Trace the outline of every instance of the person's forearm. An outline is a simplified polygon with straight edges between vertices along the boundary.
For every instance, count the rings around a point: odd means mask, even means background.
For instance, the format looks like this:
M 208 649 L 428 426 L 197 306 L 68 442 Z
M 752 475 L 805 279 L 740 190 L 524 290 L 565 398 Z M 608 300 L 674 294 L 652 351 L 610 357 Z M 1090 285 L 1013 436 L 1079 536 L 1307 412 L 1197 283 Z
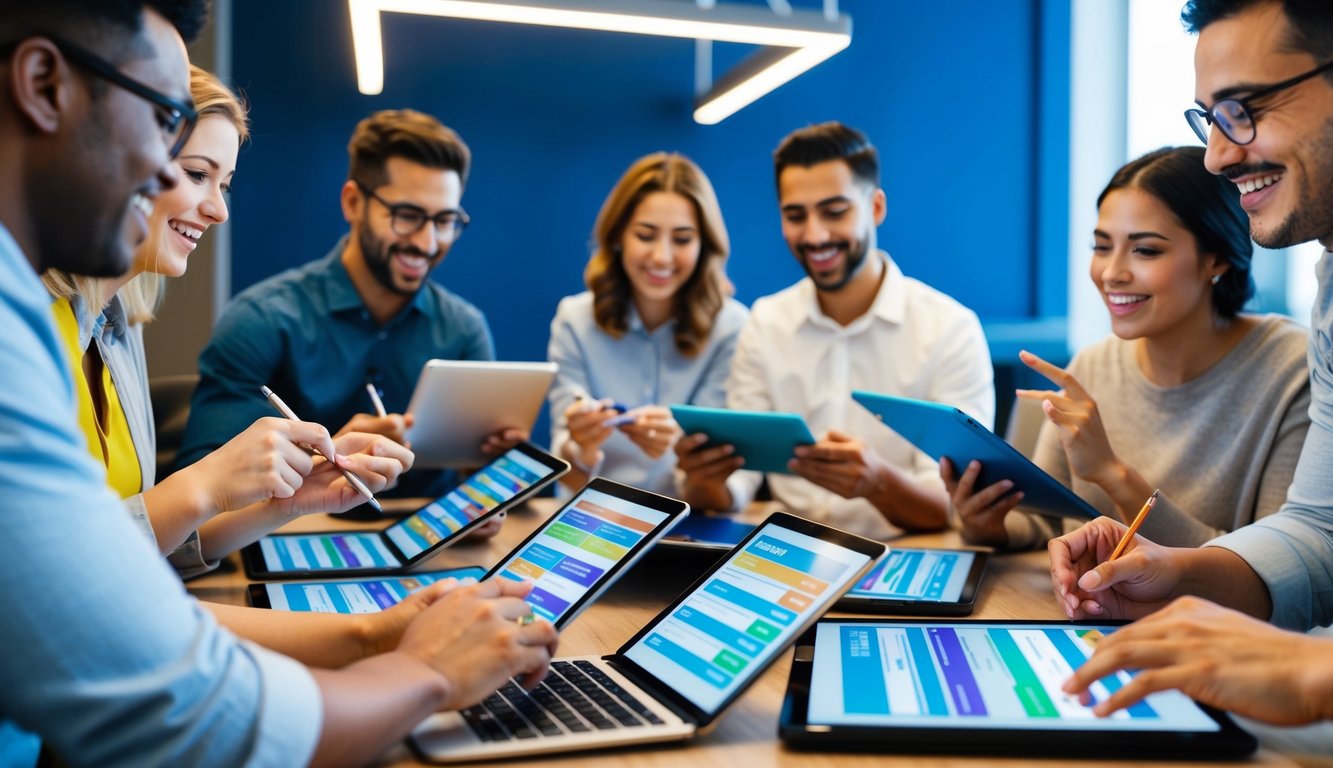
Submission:
M 1236 553 L 1222 547 L 1174 548 L 1170 553 L 1180 571 L 1179 593 L 1194 595 L 1243 612 L 1267 622 L 1272 617 L 1273 605 L 1267 586 L 1249 564 Z
M 694 510 L 726 511 L 732 508 L 734 500 L 725 479 L 696 482 L 691 482 L 688 478 L 682 483 L 681 493 L 682 499 Z
M 320 767 L 369 764 L 404 737 L 419 723 L 442 706 L 450 694 L 448 681 L 421 661 L 404 653 L 394 652 L 366 659 L 338 671 L 312 670 L 321 691 L 324 715 L 320 738 L 310 765 Z
M 385 650 L 377 647 L 366 616 L 280 611 L 229 605 L 201 601 L 200 605 L 210 611 L 220 624 L 240 637 L 314 667 L 338 669 Z
M 1129 522 L 1134 518 L 1146 500 L 1155 490 L 1134 468 L 1117 461 L 1112 468 L 1091 480 L 1106 493 L 1113 503 L 1115 515 L 1112 517 L 1120 522 Z
M 276 501 L 263 501 L 237 510 L 233 510 L 213 517 L 199 526 L 200 546 L 203 558 L 207 561 L 217 560 L 254 542 L 290 521 L 294 516 L 287 511 L 288 506 Z
M 946 527 L 949 499 L 947 492 L 941 483 L 926 485 L 915 481 L 899 469 L 885 464 L 872 490 L 865 496 L 892 525 L 907 531 L 936 531 Z
M 167 477 L 163 482 L 142 493 L 143 502 L 153 529 L 159 552 L 165 556 L 175 550 L 206 520 L 217 513 L 204 496 L 198 492 L 186 476 L 179 473 Z

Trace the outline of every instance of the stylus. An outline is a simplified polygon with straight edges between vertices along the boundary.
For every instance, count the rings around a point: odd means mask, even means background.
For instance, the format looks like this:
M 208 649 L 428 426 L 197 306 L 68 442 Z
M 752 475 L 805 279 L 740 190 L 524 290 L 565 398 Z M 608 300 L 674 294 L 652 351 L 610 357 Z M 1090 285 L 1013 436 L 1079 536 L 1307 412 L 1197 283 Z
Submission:
M 367 382 L 366 388 L 375 410 L 377 416 L 383 418 L 387 416 L 387 412 L 384 405 L 374 384 Z
M 374 509 L 383 514 L 383 509 L 370 490 L 357 476 L 347 469 L 339 467 L 343 475 L 351 486 L 366 498 L 368 502 Z M 261 392 L 274 408 L 278 410 L 285 418 L 296 421 L 300 420 L 294 412 L 283 402 L 279 396 L 266 386 L 261 386 Z M 333 460 L 317 449 L 311 449 L 329 461 Z

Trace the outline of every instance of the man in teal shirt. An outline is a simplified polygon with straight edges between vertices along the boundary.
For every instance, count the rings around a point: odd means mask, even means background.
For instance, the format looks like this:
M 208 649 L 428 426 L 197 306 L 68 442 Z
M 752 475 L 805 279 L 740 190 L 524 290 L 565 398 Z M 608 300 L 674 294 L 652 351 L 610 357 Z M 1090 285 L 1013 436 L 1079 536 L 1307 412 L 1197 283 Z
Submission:
M 341 192 L 342 210 L 351 230 L 324 258 L 274 276 L 242 292 L 228 306 L 199 362 L 201 381 L 195 393 L 177 466 L 192 464 L 271 411 L 258 392 L 263 384 L 278 392 L 301 417 L 337 429 L 382 434 L 402 442 L 408 420 L 403 416 L 424 363 L 430 359 L 493 360 L 496 353 L 486 320 L 478 309 L 429 279 L 430 272 L 441 263 L 470 220 L 460 204 L 470 165 L 470 152 L 459 136 L 432 117 L 412 110 L 379 111 L 358 124 L 349 144 L 349 174 Z M 455 481 L 451 473 L 418 470 L 406 473 L 395 493 L 405 496 L 439 496 Z M 378 389 L 389 415 L 374 416 L 366 383 Z M 508 445 L 527 434 L 514 433 L 492 445 Z

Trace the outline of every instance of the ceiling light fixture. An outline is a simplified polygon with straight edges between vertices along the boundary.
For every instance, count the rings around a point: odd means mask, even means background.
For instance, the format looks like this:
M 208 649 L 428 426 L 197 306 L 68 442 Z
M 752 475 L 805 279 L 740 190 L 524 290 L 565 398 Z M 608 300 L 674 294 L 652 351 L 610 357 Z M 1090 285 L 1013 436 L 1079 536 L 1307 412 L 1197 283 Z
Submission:
M 851 37 L 851 18 L 834 13 L 832 19 L 814 11 L 793 11 L 787 16 L 776 16 L 757 6 L 724 6 L 703 10 L 692 4 L 667 0 L 576 0 L 569 2 L 523 0 L 348 0 L 359 90 L 368 96 L 382 92 L 385 83 L 381 15 L 386 12 L 630 33 L 765 46 L 722 77 L 696 103 L 694 119 L 703 125 L 716 123 L 849 46 Z

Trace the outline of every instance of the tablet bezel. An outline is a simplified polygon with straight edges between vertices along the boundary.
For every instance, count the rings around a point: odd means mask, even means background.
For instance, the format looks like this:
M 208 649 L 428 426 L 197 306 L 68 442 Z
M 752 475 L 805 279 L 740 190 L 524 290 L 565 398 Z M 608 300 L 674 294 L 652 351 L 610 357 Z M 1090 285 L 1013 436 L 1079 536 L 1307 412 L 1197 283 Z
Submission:
M 969 616 L 975 608 L 977 595 L 991 555 L 990 551 L 980 550 L 913 547 L 895 547 L 890 551 L 907 551 L 969 553 L 974 556 L 957 599 L 952 601 L 915 600 L 911 599 L 854 594 L 855 587 L 847 592 L 834 607 L 834 610 L 879 615 L 942 616 Z
M 799 414 L 787 412 L 749 411 L 679 404 L 669 406 L 673 416 L 685 435 L 702 433 L 709 437 L 708 445 L 731 444 L 735 449 L 735 453 L 746 460 L 742 469 L 765 472 L 791 474 L 785 463 L 792 458 L 792 450 L 797 446 L 814 444 L 816 440 L 803 418 Z M 787 448 L 786 456 L 776 465 L 768 460 L 779 461 L 772 454 L 783 445 Z
M 1071 518 L 1085 522 L 1100 516 L 1100 512 L 989 429 L 959 409 L 943 404 L 853 389 L 851 397 L 890 429 L 936 461 L 947 455 L 959 473 L 974 459 L 982 463 L 976 485 L 979 489 L 1005 479 L 1013 481 L 1015 491 L 1023 491 L 1024 498 L 1019 505 L 1020 509 L 1045 515 Z M 911 409 L 918 422 L 908 424 L 896 414 L 886 416 L 884 407 Z
M 361 569 L 329 569 L 272 571 L 265 560 L 259 540 L 246 546 L 241 552 L 245 572 L 252 579 L 285 581 L 351 577 L 371 577 L 404 573 L 423 563 L 443 549 L 465 538 L 467 534 L 501 512 L 514 508 L 528 499 L 569 471 L 569 463 L 524 440 L 498 456 L 490 458 L 492 463 L 512 450 L 516 450 L 550 470 L 545 477 L 463 526 L 452 535 L 439 541 L 410 558 L 404 558 L 403 553 L 388 535 L 388 531 L 405 523 L 421 511 L 447 497 L 467 482 L 466 480 L 382 529 L 352 529 L 268 534 L 265 538 L 365 534 L 378 535 L 391 554 L 399 560 L 398 566 Z
M 780 658 L 785 650 L 818 621 L 822 613 L 816 613 L 806 619 L 789 640 L 763 663 L 751 670 L 750 679 L 738 687 L 710 713 L 676 691 L 673 687 L 628 657 L 628 651 L 670 616 L 717 572 L 724 567 L 757 536 L 771 524 L 866 555 L 869 559 L 866 565 L 848 581 L 848 586 L 866 575 L 888 549 L 884 544 L 817 523 L 782 511 L 776 511 L 762 521 L 737 545 L 717 559 L 713 565 L 684 590 L 664 609 L 612 654 L 603 658 L 651 694 L 698 726 L 703 733 Z M 826 610 L 836 604 L 836 596 Z
M 481 447 L 487 436 L 507 427 L 531 431 L 558 370 L 558 364 L 550 362 L 470 361 L 431 359 L 424 364 L 406 412 L 415 422 L 406 434 L 413 447 L 416 467 L 433 469 L 470 467 L 487 463 Z
M 627 571 L 678 522 L 690 514 L 690 506 L 682 501 L 629 486 L 601 477 L 595 477 L 576 493 L 562 506 L 488 570 L 482 580 L 499 576 L 504 565 L 514 559 L 533 541 L 545 531 L 588 490 L 600 492 L 630 503 L 649 508 L 667 515 L 660 522 L 595 582 L 585 592 L 555 623 L 556 629 L 562 629 L 594 602 Z
M 1127 730 L 1019 729 L 950 727 L 932 728 L 916 723 L 903 727 L 809 724 L 808 717 L 811 680 L 815 659 L 815 639 L 819 624 L 914 625 L 967 624 L 982 626 L 1066 626 L 1107 627 L 1127 623 L 1107 620 L 1093 621 L 1027 620 L 825 618 L 811 626 L 798 640 L 779 720 L 779 736 L 789 747 L 819 750 L 862 750 L 899 753 L 1050 757 L 1093 756 L 1100 758 L 1243 758 L 1257 750 L 1257 739 L 1243 730 L 1224 712 L 1196 702 L 1202 711 L 1220 725 L 1217 732 Z
M 486 575 L 486 568 L 479 566 L 463 566 L 455 568 L 421 572 L 413 574 L 393 574 L 382 576 L 365 578 L 325 579 L 306 581 L 270 581 L 247 584 L 247 597 L 250 605 L 257 608 L 272 609 L 270 589 L 276 587 L 285 587 L 294 584 L 320 585 L 345 583 L 358 584 L 384 581 L 388 579 L 415 576 L 437 575 L 441 578 L 473 578 L 480 580 Z M 317 613 L 314 611 L 305 611 L 289 609 L 282 609 L 294 613 Z M 338 615 L 356 615 L 354 614 L 343 614 L 339 612 Z

